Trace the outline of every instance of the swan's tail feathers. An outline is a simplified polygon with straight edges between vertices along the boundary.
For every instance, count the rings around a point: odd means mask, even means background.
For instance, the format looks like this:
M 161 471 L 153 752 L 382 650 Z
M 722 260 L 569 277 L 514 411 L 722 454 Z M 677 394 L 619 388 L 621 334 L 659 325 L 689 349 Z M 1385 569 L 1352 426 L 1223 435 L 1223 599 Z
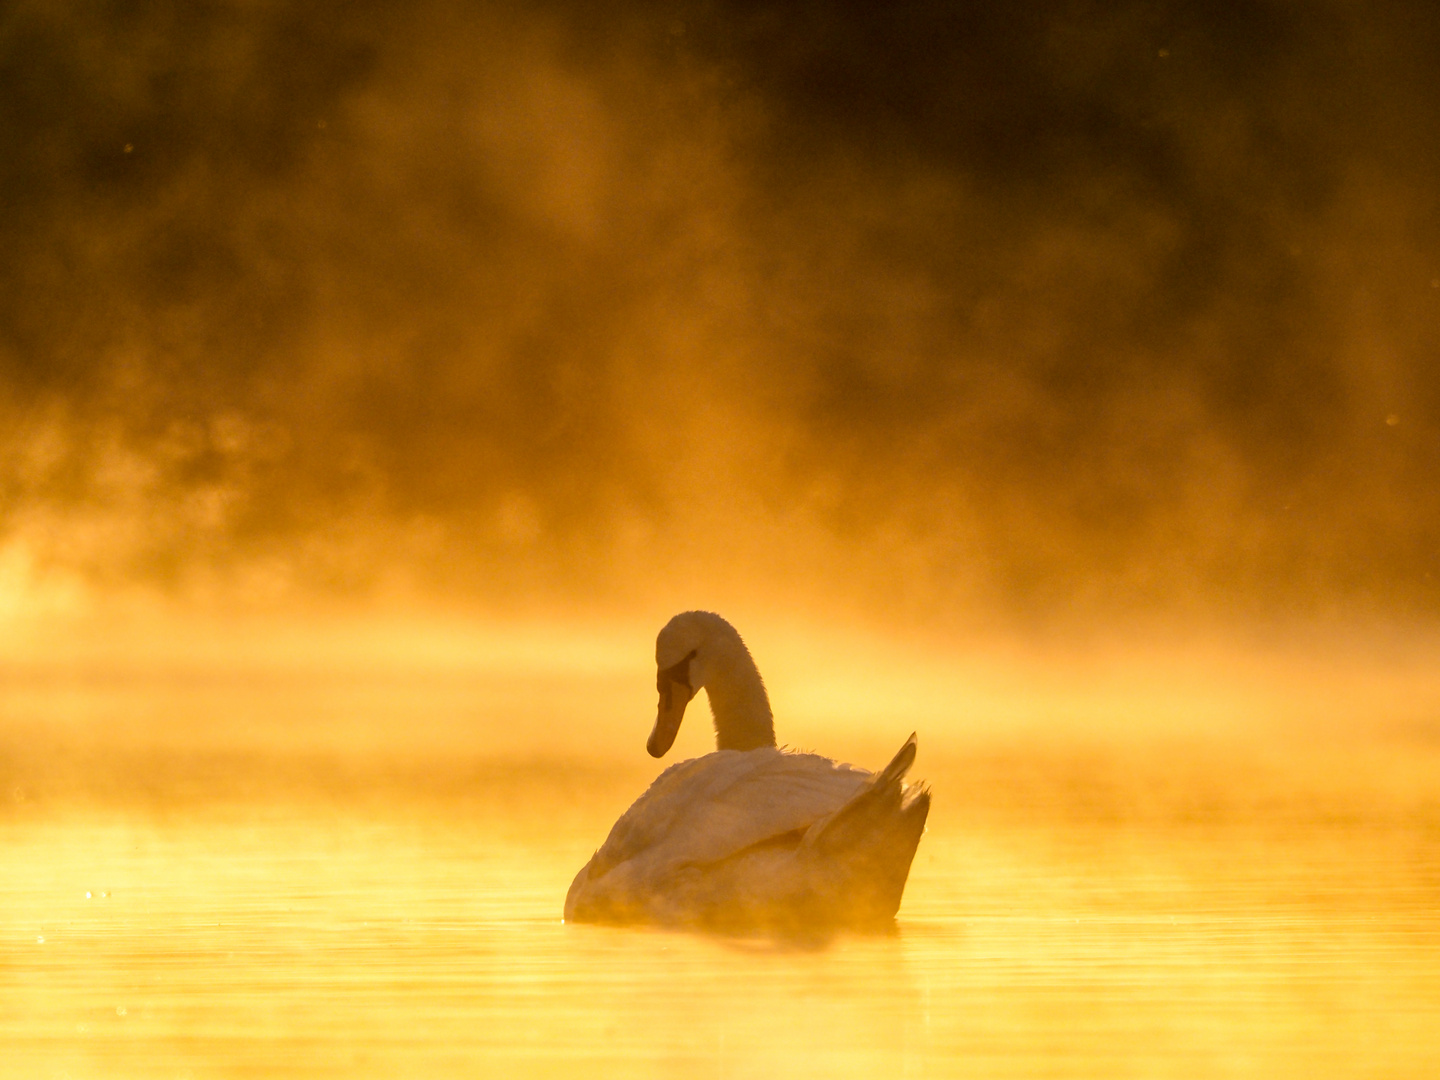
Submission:
M 898 782 L 903 779 L 915 760 L 917 752 L 917 733 L 912 733 L 888 765 L 872 779 L 872 784 L 876 786 Z
M 803 843 L 827 864 L 845 867 L 846 886 L 857 921 L 891 920 L 898 909 L 913 858 L 928 815 L 931 792 L 923 785 L 905 785 L 903 779 L 916 758 L 916 737 L 913 733 L 892 760 L 841 808 L 811 828 Z

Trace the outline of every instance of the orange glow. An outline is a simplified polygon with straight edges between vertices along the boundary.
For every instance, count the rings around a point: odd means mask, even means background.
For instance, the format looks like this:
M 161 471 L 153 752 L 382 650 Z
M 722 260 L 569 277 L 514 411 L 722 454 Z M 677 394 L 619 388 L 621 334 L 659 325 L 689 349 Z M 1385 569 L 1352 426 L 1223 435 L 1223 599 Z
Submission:
M 939 4 L 571 3 L 88 4 L 55 0 L 0 15 L 0 1077 L 783 1076 L 1439 1076 L 1440 654 L 1440 105 L 1434 5 Z M 659 769 L 643 748 L 656 709 L 655 632 L 691 607 L 721 611 L 743 632 L 767 683 L 780 742 L 875 767 L 913 730 L 934 805 L 893 935 L 807 944 L 561 925 L 566 884 Z M 666 761 L 706 754 L 715 742 L 697 701 Z

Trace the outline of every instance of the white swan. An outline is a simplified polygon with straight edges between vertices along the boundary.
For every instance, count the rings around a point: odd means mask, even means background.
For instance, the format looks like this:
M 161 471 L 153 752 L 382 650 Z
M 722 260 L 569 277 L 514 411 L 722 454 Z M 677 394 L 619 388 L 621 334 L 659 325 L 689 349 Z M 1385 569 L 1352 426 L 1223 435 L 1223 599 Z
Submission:
M 875 774 L 816 755 L 777 750 L 770 705 L 757 667 L 735 628 L 715 613 L 692 611 L 676 615 L 661 631 L 656 641 L 658 716 L 646 748 L 660 758 L 672 745 L 688 702 L 702 686 L 707 690 L 717 737 L 717 751 L 667 768 L 617 821 L 604 844 L 576 876 L 565 901 L 565 921 L 605 922 L 810 931 L 821 927 L 886 925 L 894 918 L 929 810 L 929 791 L 902 781 L 917 752 L 913 733 L 887 767 Z

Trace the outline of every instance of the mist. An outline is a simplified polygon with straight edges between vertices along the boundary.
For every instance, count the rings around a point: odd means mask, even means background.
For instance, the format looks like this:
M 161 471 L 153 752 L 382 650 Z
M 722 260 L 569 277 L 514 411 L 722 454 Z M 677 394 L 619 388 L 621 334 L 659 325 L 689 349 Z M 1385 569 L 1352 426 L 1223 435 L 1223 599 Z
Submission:
M 1440 259 L 1438 18 L 1420 4 L 1026 5 L 645 4 L 621 15 L 584 4 L 474 5 L 435 2 L 404 10 L 368 3 L 16 4 L 0 23 L 0 128 L 5 134 L 0 280 L 0 572 L 10 609 L 58 608 L 121 593 L 278 611 L 313 602 L 401 602 L 498 613 L 660 611 L 726 598 L 904 628 L 1201 621 L 1432 620 L 1440 610 L 1435 561 L 1440 528 Z
M 1440 6 L 1393 0 L 1007 3 L 496 0 L 14 0 L 0 7 L 0 837 L 0 1044 L 15 1075 L 126 1076 L 1029 1076 L 1440 1076 L 1440 876 Z M 645 753 L 657 703 L 656 631 L 692 608 L 729 618 L 762 672 L 778 746 L 875 771 L 917 739 L 912 771 L 934 802 L 888 932 L 786 941 L 563 922 L 571 883 L 610 835 L 644 853 L 618 873 L 680 912 L 694 881 L 743 882 L 733 868 L 860 828 L 838 807 L 811 828 L 790 788 L 711 779 L 716 735 L 697 699 L 663 761 Z M 810 861 L 794 912 L 822 911 L 828 868 Z

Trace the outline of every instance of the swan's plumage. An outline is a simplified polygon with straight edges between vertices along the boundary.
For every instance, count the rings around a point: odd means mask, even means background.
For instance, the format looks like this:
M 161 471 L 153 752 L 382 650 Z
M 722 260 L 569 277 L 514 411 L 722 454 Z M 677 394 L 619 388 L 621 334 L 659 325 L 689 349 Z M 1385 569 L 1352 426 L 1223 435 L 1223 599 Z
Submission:
M 605 842 L 576 877 L 564 904 L 566 921 L 649 922 L 674 925 L 765 926 L 807 929 L 819 924 L 872 924 L 894 916 L 929 807 L 929 791 L 902 782 L 916 752 L 913 734 L 887 768 L 876 774 L 814 754 L 775 749 L 768 705 L 759 676 L 737 633 L 717 615 L 693 612 L 675 618 L 661 634 L 656 660 L 661 666 L 661 719 L 671 706 L 664 683 L 667 675 L 679 683 L 678 713 L 699 685 L 691 685 L 690 671 L 705 673 L 720 745 L 739 728 L 754 733 L 762 718 L 771 744 L 743 750 L 725 749 L 668 767 L 617 821 Z M 732 700 L 747 711 L 737 726 L 722 705 Z M 693 648 L 698 657 L 692 670 L 684 656 Z M 673 628 L 684 619 L 680 647 Z M 728 677 L 738 685 L 713 685 Z
M 753 751 L 720 751 L 670 766 L 617 822 L 591 863 L 595 877 L 624 862 L 659 868 L 679 863 L 712 863 L 778 835 L 806 829 L 844 803 L 863 786 L 869 774 L 813 754 L 791 754 L 770 748 Z

